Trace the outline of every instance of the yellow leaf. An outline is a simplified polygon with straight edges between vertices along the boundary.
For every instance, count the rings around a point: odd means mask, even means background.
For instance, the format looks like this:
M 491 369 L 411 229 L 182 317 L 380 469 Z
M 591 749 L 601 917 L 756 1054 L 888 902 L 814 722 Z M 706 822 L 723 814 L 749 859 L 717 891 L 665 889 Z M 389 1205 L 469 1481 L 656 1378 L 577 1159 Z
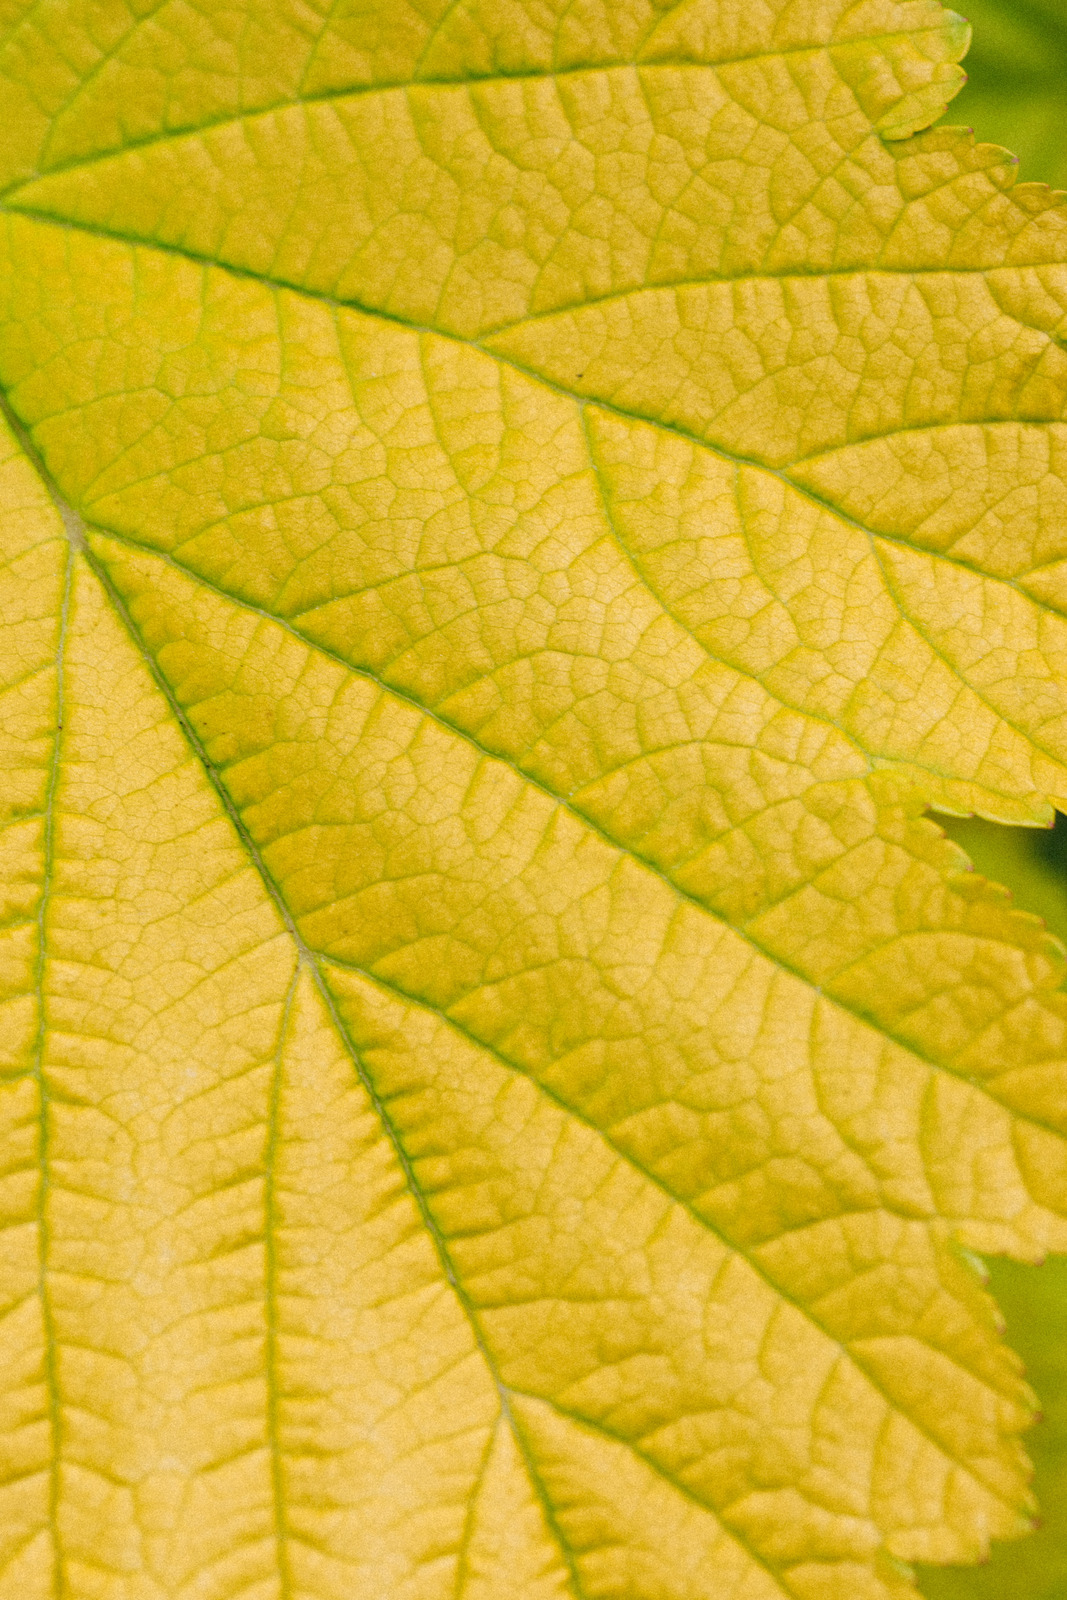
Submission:
M 967 25 L 927 0 L 741 5 L 728 0 L 378 0 L 319 12 L 277 0 L 206 16 L 170 0 L 144 16 L 11 6 L 0 252 L 0 377 L 5 403 L 0 742 L 9 771 L 4 991 L 0 1598 L 382 1600 L 902 1600 L 917 1593 L 907 1563 L 967 1561 L 1027 1527 L 1027 1389 L 963 1247 L 1030 1260 L 1067 1245 L 1067 1013 L 1061 948 L 966 866 L 924 807 L 1036 823 L 1067 798 L 1065 217 L 960 131 L 922 133 L 958 87 Z

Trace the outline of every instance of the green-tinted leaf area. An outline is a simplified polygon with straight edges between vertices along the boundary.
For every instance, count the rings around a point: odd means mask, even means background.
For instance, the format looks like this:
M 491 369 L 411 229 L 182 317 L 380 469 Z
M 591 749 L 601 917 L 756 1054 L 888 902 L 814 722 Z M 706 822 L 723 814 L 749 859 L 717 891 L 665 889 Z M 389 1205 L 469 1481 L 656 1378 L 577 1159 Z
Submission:
M 1028 1527 L 1027 1388 L 966 1250 L 1032 1261 L 1067 1246 L 1067 1005 L 1062 948 L 974 872 L 924 809 L 1041 823 L 1067 796 L 1067 218 L 991 148 L 931 125 L 958 87 L 967 26 L 930 0 L 610 0 L 265 0 L 223 11 L 167 0 L 141 13 L 58 1 L 5 8 L 0 249 L 0 380 L 7 423 L 0 466 L 0 754 L 6 776 L 0 1204 L 0 1596 L 97 1600 L 906 1600 L 914 1562 L 967 1562 Z

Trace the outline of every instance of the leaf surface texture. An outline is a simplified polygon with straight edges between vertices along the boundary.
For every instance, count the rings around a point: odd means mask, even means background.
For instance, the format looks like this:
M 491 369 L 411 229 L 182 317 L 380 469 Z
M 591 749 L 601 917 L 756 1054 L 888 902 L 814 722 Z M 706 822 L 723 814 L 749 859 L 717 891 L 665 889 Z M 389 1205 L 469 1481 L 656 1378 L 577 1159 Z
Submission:
M 1033 1260 L 1067 1245 L 1063 952 L 920 814 L 927 805 L 1033 824 L 1067 801 L 1066 222 L 1045 191 L 1015 185 L 1006 153 L 932 124 L 959 85 L 967 25 L 928 0 L 734 4 L 730 0 L 279 4 L 202 12 L 172 0 L 140 11 L 8 3 L 1 65 L 11 108 L 0 144 L 0 381 L 5 397 L 0 735 L 7 793 L 0 1402 L 0 1596 L 341 1600 L 905 1600 L 913 1562 L 967 1562 L 1028 1525 L 1027 1388 L 963 1248 Z

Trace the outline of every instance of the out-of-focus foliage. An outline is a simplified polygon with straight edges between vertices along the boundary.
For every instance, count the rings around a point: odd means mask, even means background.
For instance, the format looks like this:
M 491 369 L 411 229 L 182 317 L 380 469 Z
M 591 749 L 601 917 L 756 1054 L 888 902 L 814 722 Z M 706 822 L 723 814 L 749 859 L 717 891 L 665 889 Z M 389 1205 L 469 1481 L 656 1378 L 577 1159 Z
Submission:
M 966 64 L 968 83 L 951 108 L 947 121 L 972 125 L 979 139 L 1004 145 L 1020 158 L 1021 177 L 1067 189 L 1067 0 L 971 0 L 957 8 L 969 18 L 974 33 Z
M 937 817 L 938 821 L 967 854 L 977 871 L 994 883 L 1008 886 L 1020 909 L 1041 916 L 1051 931 L 1067 945 L 1067 817 L 1059 815 L 1055 829 L 1009 828 L 975 817 L 964 819 Z

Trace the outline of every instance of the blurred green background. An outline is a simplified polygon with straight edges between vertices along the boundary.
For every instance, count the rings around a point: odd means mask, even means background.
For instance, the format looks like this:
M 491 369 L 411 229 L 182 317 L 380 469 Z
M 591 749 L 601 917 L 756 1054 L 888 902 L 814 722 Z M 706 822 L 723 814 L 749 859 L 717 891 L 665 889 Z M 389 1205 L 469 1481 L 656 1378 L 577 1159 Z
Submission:
M 1067 1258 L 1056 1257 L 1037 1268 L 990 1260 L 990 1285 L 1004 1313 L 1007 1339 L 1021 1353 L 1044 1416 L 1027 1437 L 1043 1524 L 1031 1538 L 995 1547 L 991 1561 L 981 1569 L 922 1569 L 919 1583 L 928 1600 L 1067 1600 Z M 1039 181 L 1067 191 L 1067 0 L 973 0 L 953 6 L 972 22 L 973 40 L 965 65 L 969 81 L 943 118 L 948 125 L 970 125 L 980 141 L 1004 145 L 1020 158 L 1019 181 Z M 1060 817 L 1053 831 L 1004 828 L 975 819 L 956 821 L 937 817 L 983 875 L 1009 887 L 1019 908 L 1041 914 L 1051 930 L 1067 944 L 1067 819 Z
M 948 125 L 972 125 L 979 140 L 1004 145 L 1020 157 L 1020 179 L 1041 181 L 1067 190 L 1067 0 L 947 0 L 948 5 L 970 19 L 973 30 L 972 46 L 964 65 L 970 79 L 943 119 Z

